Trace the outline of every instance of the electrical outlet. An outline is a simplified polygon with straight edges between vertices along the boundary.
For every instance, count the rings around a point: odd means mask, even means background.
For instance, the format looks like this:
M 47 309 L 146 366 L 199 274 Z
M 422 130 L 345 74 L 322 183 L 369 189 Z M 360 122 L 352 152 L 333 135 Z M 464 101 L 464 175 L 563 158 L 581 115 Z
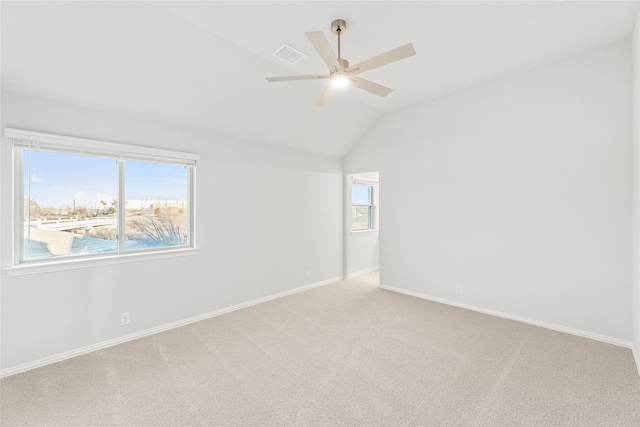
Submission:
M 310 271 L 306 271 L 305 274 L 305 279 L 311 279 L 311 273 Z
M 130 322 L 130 312 L 123 312 L 125 313 L 121 313 L 121 326 L 128 325 Z
M 456 285 L 456 292 L 458 295 L 462 295 L 463 293 L 462 286 L 458 285 L 457 287 Z

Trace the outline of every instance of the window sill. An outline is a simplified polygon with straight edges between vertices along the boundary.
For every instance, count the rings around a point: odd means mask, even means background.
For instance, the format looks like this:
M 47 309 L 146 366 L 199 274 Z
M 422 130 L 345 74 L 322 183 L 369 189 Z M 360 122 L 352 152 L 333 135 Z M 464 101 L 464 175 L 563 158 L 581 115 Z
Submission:
M 370 230 L 365 230 L 351 231 L 351 235 L 353 236 L 360 235 L 365 235 L 374 233 L 378 233 L 379 230 L 375 229 L 368 229 Z
M 91 258 L 59 260 L 53 262 L 42 262 L 30 264 L 23 264 L 5 268 L 5 272 L 11 277 L 25 275 L 77 269 L 100 266 L 145 261 L 195 255 L 199 252 L 199 248 L 180 248 L 182 249 L 167 250 L 152 252 L 113 255 Z

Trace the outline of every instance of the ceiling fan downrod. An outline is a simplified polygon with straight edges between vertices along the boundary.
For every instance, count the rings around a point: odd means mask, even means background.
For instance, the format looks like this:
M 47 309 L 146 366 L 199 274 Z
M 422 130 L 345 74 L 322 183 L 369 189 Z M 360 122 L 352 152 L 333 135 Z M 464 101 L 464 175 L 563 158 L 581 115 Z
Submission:
M 331 27 L 331 32 L 337 35 L 338 41 L 338 45 L 337 58 L 339 62 L 343 69 L 348 69 L 349 65 L 348 61 L 347 61 L 341 57 L 341 35 L 347 28 L 346 23 L 347 22 L 341 19 L 337 19 L 332 22 Z

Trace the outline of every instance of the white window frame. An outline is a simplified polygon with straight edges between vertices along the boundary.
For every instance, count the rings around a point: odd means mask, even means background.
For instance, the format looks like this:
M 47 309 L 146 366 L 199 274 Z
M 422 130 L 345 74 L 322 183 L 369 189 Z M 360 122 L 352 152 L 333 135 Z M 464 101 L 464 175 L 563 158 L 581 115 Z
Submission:
M 193 255 L 198 253 L 196 242 L 196 195 L 195 191 L 196 175 L 196 164 L 200 159 L 199 154 L 111 142 L 9 128 L 5 128 L 4 137 L 11 138 L 13 145 L 13 190 L 12 265 L 4 269 L 9 276 L 14 276 L 114 264 Z M 54 258 L 21 261 L 24 241 L 23 152 L 31 147 L 44 151 L 91 155 L 112 158 L 117 161 L 119 178 L 118 200 L 124 200 L 124 160 L 155 161 L 163 163 L 183 164 L 189 168 L 188 195 L 189 215 L 187 221 L 189 233 L 189 246 L 172 247 L 172 246 L 131 251 L 124 251 L 125 232 L 118 232 L 118 252 L 100 254 L 65 256 Z M 124 205 L 121 201 L 118 205 L 118 229 L 123 231 L 125 218 Z
M 366 206 L 371 208 L 371 227 L 367 229 L 353 230 L 353 213 L 350 214 L 351 233 L 353 234 L 374 232 L 378 231 L 377 222 L 377 206 L 376 197 L 378 182 L 376 181 L 372 181 L 352 178 L 351 185 L 351 207 L 358 206 Z M 353 203 L 353 185 L 371 187 L 371 204 L 359 203 Z M 352 208 L 350 212 L 354 212 Z

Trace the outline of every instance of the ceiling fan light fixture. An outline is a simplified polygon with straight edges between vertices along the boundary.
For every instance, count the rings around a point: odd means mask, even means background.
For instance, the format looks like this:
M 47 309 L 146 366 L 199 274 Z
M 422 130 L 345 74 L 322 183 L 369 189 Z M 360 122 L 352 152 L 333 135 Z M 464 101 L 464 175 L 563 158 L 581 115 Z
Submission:
M 342 72 L 337 72 L 331 75 L 331 83 L 332 87 L 337 88 L 342 88 L 348 86 L 350 83 L 349 78 L 347 74 Z

